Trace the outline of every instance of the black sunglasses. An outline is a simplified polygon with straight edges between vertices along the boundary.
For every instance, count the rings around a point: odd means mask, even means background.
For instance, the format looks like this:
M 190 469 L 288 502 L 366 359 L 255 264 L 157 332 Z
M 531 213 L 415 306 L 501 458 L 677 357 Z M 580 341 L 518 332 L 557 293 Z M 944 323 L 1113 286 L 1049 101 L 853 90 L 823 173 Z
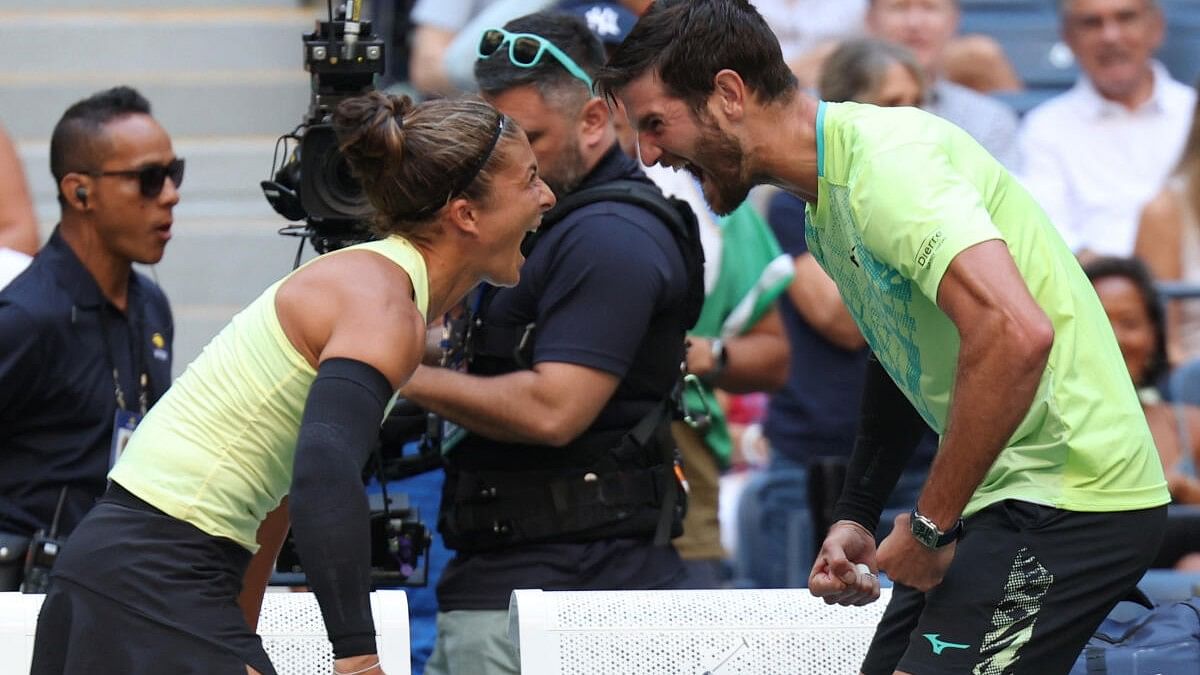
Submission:
M 161 192 L 166 178 L 170 178 L 177 190 L 181 185 L 184 177 L 185 162 L 184 158 L 177 158 L 165 165 L 150 165 L 134 170 L 106 171 L 88 172 L 86 174 L 95 177 L 107 176 L 136 177 L 139 183 L 140 192 L 143 197 L 149 199 L 156 198 Z

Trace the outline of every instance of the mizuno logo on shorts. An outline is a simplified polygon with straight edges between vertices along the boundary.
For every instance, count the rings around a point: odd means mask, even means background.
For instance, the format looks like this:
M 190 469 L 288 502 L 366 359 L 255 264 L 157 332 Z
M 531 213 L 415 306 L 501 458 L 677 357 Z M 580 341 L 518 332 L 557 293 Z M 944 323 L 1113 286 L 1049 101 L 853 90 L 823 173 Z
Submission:
M 941 655 L 944 650 L 948 648 L 959 649 L 968 649 L 971 645 L 948 642 L 939 639 L 939 634 L 922 634 L 931 644 L 934 655 Z

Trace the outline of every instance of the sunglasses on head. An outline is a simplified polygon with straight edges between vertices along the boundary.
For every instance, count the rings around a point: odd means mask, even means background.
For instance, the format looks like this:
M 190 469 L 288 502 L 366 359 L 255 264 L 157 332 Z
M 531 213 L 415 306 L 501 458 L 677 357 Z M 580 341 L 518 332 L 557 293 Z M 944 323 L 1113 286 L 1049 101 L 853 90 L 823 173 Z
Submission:
M 591 93 L 593 86 L 592 79 L 580 66 L 565 53 L 544 37 L 529 33 L 514 33 L 498 28 L 484 30 L 477 49 L 477 57 L 484 60 L 508 44 L 508 58 L 513 65 L 524 68 L 531 68 L 539 64 L 543 56 L 548 53 L 555 59 L 573 76 L 585 84 Z
M 155 198 L 161 193 L 166 178 L 170 178 L 177 190 L 181 185 L 184 176 L 185 160 L 181 158 L 177 158 L 164 165 L 149 165 L 138 169 L 128 170 L 87 172 L 89 176 L 98 177 L 107 176 L 130 177 L 137 177 L 141 196 L 150 199 Z

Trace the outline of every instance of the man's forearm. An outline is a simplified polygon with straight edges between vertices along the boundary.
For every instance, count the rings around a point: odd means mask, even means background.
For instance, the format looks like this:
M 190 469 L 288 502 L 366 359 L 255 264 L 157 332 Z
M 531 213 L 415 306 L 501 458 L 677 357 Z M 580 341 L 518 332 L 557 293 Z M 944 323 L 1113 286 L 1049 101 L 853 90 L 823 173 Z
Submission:
M 546 443 L 546 420 L 531 391 L 536 377 L 534 371 L 520 371 L 493 377 L 481 377 L 441 368 L 420 366 L 402 390 L 403 396 L 424 408 L 472 432 L 496 441 L 518 443 Z
M 918 504 L 918 510 L 945 531 L 953 527 L 974 492 L 1027 413 L 1035 395 L 1049 356 L 1049 346 L 1041 346 L 1002 326 L 978 326 L 963 337 L 946 431 Z

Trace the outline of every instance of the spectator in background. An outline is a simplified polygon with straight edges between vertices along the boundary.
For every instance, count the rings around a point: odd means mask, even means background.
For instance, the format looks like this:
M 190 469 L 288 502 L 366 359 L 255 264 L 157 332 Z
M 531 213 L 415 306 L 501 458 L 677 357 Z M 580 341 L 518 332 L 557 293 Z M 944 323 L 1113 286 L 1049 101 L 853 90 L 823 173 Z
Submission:
M 1200 284 L 1200 109 L 1193 113 L 1192 125 L 1181 159 L 1157 195 L 1143 208 L 1134 247 L 1135 256 L 1145 262 L 1156 279 Z M 1173 300 L 1167 307 L 1166 333 L 1169 362 L 1174 366 L 1200 356 L 1200 299 Z
M 743 512 L 739 517 L 738 576 L 761 588 L 804 586 L 821 539 L 855 439 L 868 354 L 866 344 L 835 285 L 808 250 L 804 234 L 805 203 L 793 194 L 781 191 L 770 199 L 767 220 L 786 253 L 794 256 L 795 276 L 779 305 L 792 347 L 792 362 L 786 386 L 771 397 L 763 432 L 771 445 L 768 470 L 752 479 L 743 496 Z M 865 37 L 844 42 L 825 61 L 820 76 L 822 100 L 855 101 L 885 106 L 918 104 L 923 98 L 923 74 L 913 55 L 904 47 Z M 935 447 L 935 440 L 929 432 L 888 506 L 910 508 L 914 505 Z
M 1200 504 L 1200 483 L 1195 468 L 1200 457 L 1200 410 L 1193 406 L 1164 402 L 1155 385 L 1167 369 L 1164 317 L 1149 270 L 1137 259 L 1100 257 L 1085 263 L 1084 270 L 1095 289 L 1110 321 L 1130 375 L 1136 387 L 1165 472 L 1172 501 L 1177 504 Z M 1200 532 L 1177 530 L 1183 523 L 1169 521 L 1167 535 L 1155 567 L 1178 565 L 1200 571 Z
M 4 129 L 0 126 L 0 288 L 2 288 L 28 265 L 32 255 L 36 253 L 38 246 L 37 224 L 23 168 L 15 147 Z
M 1061 0 L 1062 37 L 1071 48 L 1083 72 L 1075 87 L 1028 112 L 1019 138 L 1023 160 L 1022 179 L 1076 255 L 1128 256 L 1133 252 L 1139 209 L 1161 188 L 1183 146 L 1197 96 L 1192 89 L 1172 79 L 1164 67 L 1152 58 L 1164 38 L 1164 16 L 1156 0 Z
M 924 99 L 927 77 L 911 52 L 904 47 L 874 39 L 862 38 L 844 42 L 827 58 L 820 75 L 820 97 L 827 101 L 857 101 L 887 107 L 919 106 Z
M 50 239 L 27 270 L 0 293 L 0 532 L 27 537 L 57 521 L 59 536 L 66 537 L 104 491 L 107 471 L 120 452 L 127 435 L 170 385 L 173 324 L 168 302 L 159 287 L 132 269 L 132 263 L 153 264 L 160 260 L 168 242 L 184 164 L 174 153 L 169 135 L 150 114 L 150 104 L 134 89 L 119 87 L 98 93 L 71 106 L 55 126 L 50 145 L 50 168 L 57 185 L 62 218 Z
M 1003 103 L 948 80 L 941 69 L 946 50 L 957 32 L 960 18 L 958 0 L 871 0 L 866 19 L 869 30 L 876 37 L 905 46 L 913 52 L 928 77 L 924 100 L 921 107 L 963 128 L 1010 170 L 1016 169 L 1019 161 L 1016 144 L 1018 121 L 1015 113 Z

